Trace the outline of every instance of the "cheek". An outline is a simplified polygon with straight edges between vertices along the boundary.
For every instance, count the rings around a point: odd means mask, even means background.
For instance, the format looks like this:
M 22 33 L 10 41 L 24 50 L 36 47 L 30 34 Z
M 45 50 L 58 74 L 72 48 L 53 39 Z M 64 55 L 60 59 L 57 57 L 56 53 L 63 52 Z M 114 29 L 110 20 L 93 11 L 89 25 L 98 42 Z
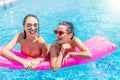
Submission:
M 26 33 L 27 35 L 29 32 L 25 27 L 24 29 L 24 30 Z
M 27 32 L 28 31 L 26 26 L 23 26 L 23 29 Z
M 69 40 L 68 36 L 64 36 L 64 39 L 63 37 L 64 42 L 67 42 Z

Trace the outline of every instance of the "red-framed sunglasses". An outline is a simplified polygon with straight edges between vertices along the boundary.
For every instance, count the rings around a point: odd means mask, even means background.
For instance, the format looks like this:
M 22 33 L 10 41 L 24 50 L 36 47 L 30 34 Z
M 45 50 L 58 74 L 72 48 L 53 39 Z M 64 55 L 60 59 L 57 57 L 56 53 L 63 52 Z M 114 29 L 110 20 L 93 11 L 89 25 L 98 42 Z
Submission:
M 56 30 L 54 30 L 54 32 L 57 36 L 57 33 L 60 37 L 61 36 L 66 33 L 67 33 L 67 32 Z

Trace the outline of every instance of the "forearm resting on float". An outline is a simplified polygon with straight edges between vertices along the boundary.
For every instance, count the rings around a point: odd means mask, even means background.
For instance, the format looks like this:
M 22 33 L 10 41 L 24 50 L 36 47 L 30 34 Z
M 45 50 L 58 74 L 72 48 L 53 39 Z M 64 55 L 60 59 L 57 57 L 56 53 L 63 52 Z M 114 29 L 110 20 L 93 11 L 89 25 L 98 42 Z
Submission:
M 17 34 L 8 44 L 4 47 L 2 51 L 2 55 L 10 59 L 21 63 L 25 62 L 25 60 L 17 56 L 11 52 L 9 51 L 12 50 L 14 46 L 18 43 L 20 35 L 21 34 Z
M 70 52 L 69 54 L 73 56 L 76 56 L 82 58 L 91 58 L 92 56 L 91 52 L 89 50 L 78 38 L 74 38 L 72 41 L 73 45 L 78 47 L 81 51 L 82 52 L 77 53 L 79 52 Z
M 1 55 L 4 56 L 5 56 L 5 57 L 18 62 L 23 63 L 25 60 L 17 56 L 11 52 L 5 49 L 3 49 Z
M 58 57 L 51 59 L 51 66 L 53 71 L 55 71 L 61 67 L 62 60 L 63 58 L 63 54 L 61 52 L 58 56 Z
M 92 58 L 92 56 L 90 52 L 88 51 L 84 51 L 80 52 L 69 52 L 68 54 L 71 56 L 75 56 L 81 58 L 88 58 L 88 59 Z

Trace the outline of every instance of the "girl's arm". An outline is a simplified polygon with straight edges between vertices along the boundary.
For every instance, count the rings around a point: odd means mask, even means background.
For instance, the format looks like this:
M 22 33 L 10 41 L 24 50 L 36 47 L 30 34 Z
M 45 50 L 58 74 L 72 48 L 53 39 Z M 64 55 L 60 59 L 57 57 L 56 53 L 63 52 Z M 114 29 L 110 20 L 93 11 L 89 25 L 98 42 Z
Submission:
M 69 52 L 69 55 L 76 56 L 82 58 L 91 58 L 92 56 L 91 52 L 89 50 L 79 39 L 74 37 L 72 41 L 72 44 L 80 49 L 82 51 L 80 53 L 76 52 Z
M 28 63 L 23 59 L 17 56 L 10 51 L 10 49 L 11 51 L 14 47 L 18 42 L 20 35 L 21 37 L 21 32 L 20 34 L 18 34 L 5 46 L 2 51 L 1 55 L 5 56 L 5 57 L 15 61 L 19 62 L 24 65 L 25 69 L 28 65 L 26 65 L 30 63 Z
M 50 64 L 52 68 L 53 71 L 55 71 L 61 67 L 61 65 L 63 57 L 64 50 L 60 50 L 60 52 L 57 56 L 57 53 L 58 49 L 56 45 L 52 45 L 50 49 Z

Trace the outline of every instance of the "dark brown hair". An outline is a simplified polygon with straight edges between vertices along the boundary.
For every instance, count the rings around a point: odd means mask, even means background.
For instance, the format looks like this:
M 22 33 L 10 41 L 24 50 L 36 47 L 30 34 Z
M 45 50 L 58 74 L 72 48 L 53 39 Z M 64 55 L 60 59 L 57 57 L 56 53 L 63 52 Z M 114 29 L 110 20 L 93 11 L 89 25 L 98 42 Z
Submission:
M 74 35 L 74 27 L 72 23 L 71 22 L 67 22 L 65 21 L 58 24 L 59 25 L 63 25 L 67 26 L 67 32 L 69 33 L 73 33 L 73 36 L 70 38 L 73 39 Z

